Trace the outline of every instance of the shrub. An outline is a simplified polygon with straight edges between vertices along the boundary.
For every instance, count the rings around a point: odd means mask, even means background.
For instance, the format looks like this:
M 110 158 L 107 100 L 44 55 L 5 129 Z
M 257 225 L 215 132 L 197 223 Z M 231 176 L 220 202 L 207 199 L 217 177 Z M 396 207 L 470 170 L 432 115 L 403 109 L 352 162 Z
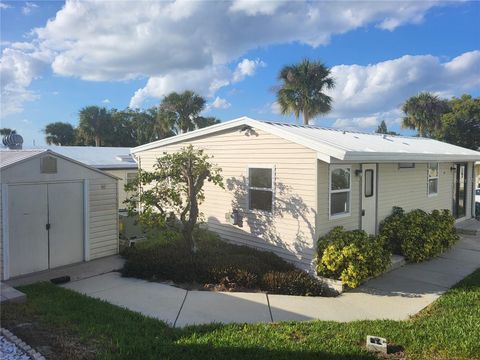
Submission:
M 135 247 L 127 249 L 122 253 L 127 260 L 122 271 L 123 275 L 155 280 L 171 280 L 178 283 L 197 283 L 224 290 L 255 289 L 263 289 L 263 279 L 265 274 L 271 272 L 278 274 L 295 271 L 295 267 L 272 252 L 265 252 L 245 246 L 240 246 L 223 242 L 217 235 L 199 228 L 196 232 L 196 241 L 198 245 L 198 251 L 192 254 L 179 234 L 161 234 L 144 242 L 138 243 Z M 318 293 L 314 285 L 316 279 L 312 277 L 309 291 L 307 278 L 309 274 L 296 277 L 301 284 L 290 284 L 289 293 L 299 290 L 295 295 L 303 295 L 307 293 Z M 286 285 L 282 285 L 279 289 L 287 289 Z M 285 279 L 296 279 L 293 275 Z
M 385 245 L 385 241 L 383 237 L 369 235 L 361 230 L 346 231 L 341 227 L 335 227 L 326 235 L 319 238 L 317 248 L 317 273 L 322 276 L 335 279 L 341 280 L 343 284 L 353 288 L 357 287 L 360 283 L 369 277 L 377 275 L 385 271 L 390 263 L 390 253 Z
M 273 271 L 265 273 L 263 277 L 261 286 L 263 290 L 273 294 L 300 295 L 311 296 L 321 296 L 324 292 L 324 288 L 321 282 L 312 276 L 305 272 L 297 269 L 284 272 Z
M 381 222 L 379 227 L 379 231 L 382 236 L 384 236 L 392 253 L 397 254 L 401 254 L 401 238 L 399 235 L 400 229 L 403 225 L 403 221 L 405 213 L 403 209 L 395 206 L 392 210 L 392 214 L 390 215 Z
M 384 220 L 380 229 L 380 234 L 388 239 L 390 244 L 409 261 L 416 262 L 424 261 L 432 258 L 442 253 L 450 248 L 458 239 L 455 227 L 455 219 L 448 210 L 435 210 L 429 213 L 419 209 L 414 210 L 407 213 L 400 212 L 394 208 L 394 213 Z

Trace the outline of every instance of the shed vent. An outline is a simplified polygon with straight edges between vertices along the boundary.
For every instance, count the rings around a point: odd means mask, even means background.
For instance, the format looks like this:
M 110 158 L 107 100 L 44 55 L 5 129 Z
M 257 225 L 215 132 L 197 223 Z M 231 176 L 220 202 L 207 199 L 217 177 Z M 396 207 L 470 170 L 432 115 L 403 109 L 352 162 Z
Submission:
M 41 173 L 50 174 L 57 173 L 57 160 L 55 157 L 51 156 L 46 156 L 41 158 Z

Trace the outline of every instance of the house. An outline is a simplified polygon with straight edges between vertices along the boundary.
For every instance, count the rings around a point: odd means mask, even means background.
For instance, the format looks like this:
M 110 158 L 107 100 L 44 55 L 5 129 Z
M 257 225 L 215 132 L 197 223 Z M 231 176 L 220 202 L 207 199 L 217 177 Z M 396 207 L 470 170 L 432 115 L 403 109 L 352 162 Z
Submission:
M 476 175 L 475 186 L 480 189 L 480 162 L 477 162 L 475 165 L 475 170 Z
M 40 150 L 0 150 L 0 179 L 1 185 L 0 218 L 0 278 L 4 280 L 22 275 L 98 258 L 118 253 L 118 222 L 117 177 L 50 150 Z
M 418 208 L 426 210 L 450 209 L 459 220 L 471 218 L 474 213 L 472 197 L 473 163 L 480 159 L 480 153 L 430 139 L 344 131 L 318 127 L 265 122 L 243 117 L 238 119 L 150 143 L 132 149 L 133 154 L 143 170 L 151 170 L 155 160 L 165 152 L 174 152 L 190 144 L 205 151 L 214 157 L 212 161 L 222 168 L 226 190 L 205 184 L 205 201 L 201 209 L 209 228 L 228 241 L 272 251 L 306 269 L 311 269 L 316 240 L 335 226 L 342 226 L 349 230 L 362 229 L 372 234 L 377 232 L 380 221 L 390 214 L 393 206 L 400 206 L 407 210 Z
M 118 178 L 118 208 L 122 209 L 126 207 L 124 202 L 128 196 L 124 189 L 126 183 L 137 176 L 137 164 L 130 154 L 130 148 L 126 147 L 105 147 L 83 146 L 50 146 L 48 149 L 67 157 L 110 174 Z

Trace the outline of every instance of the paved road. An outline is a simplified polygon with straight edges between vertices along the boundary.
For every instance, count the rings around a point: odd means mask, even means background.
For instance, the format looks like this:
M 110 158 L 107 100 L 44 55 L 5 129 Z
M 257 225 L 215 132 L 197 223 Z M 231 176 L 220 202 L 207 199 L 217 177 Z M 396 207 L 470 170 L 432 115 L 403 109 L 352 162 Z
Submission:
M 178 327 L 194 324 L 202 324 L 215 322 L 230 323 L 249 323 L 291 320 L 311 320 L 315 319 L 339 321 L 386 319 L 403 320 L 415 314 L 434 301 L 454 284 L 480 267 L 480 238 L 476 236 L 463 236 L 461 240 L 453 249 L 439 257 L 428 262 L 419 264 L 409 264 L 369 281 L 355 290 L 347 292 L 336 298 L 308 297 L 277 295 L 268 295 L 261 293 L 227 293 L 203 291 L 188 291 L 168 285 L 131 278 L 121 278 L 119 273 L 113 272 L 69 283 L 65 287 L 111 303 L 164 321 Z

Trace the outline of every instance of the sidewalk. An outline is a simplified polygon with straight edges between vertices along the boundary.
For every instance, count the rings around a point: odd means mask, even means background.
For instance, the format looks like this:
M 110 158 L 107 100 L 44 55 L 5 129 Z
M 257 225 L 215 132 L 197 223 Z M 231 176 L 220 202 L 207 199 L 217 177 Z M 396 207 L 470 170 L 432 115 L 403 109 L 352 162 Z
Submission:
M 405 320 L 430 304 L 453 285 L 480 267 L 480 238 L 476 236 L 463 236 L 458 244 L 448 252 L 429 262 L 418 264 L 409 264 L 369 281 L 355 290 L 349 291 L 335 298 L 270 295 L 262 293 L 233 293 L 202 291 L 188 291 L 168 285 L 131 278 L 121 278 L 118 272 L 109 273 L 65 284 L 64 287 L 83 293 L 164 321 L 178 327 L 195 324 L 203 324 L 215 322 L 228 323 L 249 323 L 291 320 L 325 320 L 342 321 L 386 319 Z

